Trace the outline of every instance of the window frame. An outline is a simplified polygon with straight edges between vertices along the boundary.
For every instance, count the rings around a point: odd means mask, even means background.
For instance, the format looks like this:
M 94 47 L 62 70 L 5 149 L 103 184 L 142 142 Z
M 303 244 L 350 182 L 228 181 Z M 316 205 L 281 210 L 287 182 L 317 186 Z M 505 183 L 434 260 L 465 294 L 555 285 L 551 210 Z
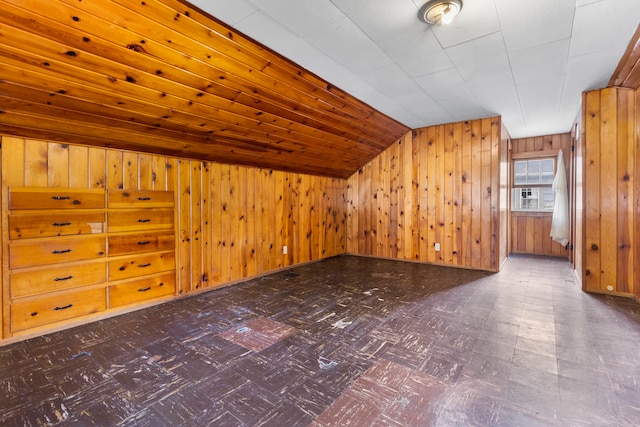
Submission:
M 555 156 L 548 152 L 546 153 L 523 153 L 524 155 L 513 156 L 511 160 L 511 211 L 521 213 L 553 213 L 553 207 L 549 208 L 543 208 L 527 209 L 521 207 L 521 190 L 529 188 L 538 190 L 538 200 L 542 199 L 543 195 L 541 189 L 552 189 L 553 183 L 557 170 L 557 152 Z M 553 170 L 551 182 L 547 184 L 537 183 L 528 183 L 516 184 L 516 162 L 542 161 L 550 160 L 553 162 Z M 551 190 L 554 202 L 555 200 L 555 193 Z M 540 171 L 538 176 L 542 177 L 542 171 Z

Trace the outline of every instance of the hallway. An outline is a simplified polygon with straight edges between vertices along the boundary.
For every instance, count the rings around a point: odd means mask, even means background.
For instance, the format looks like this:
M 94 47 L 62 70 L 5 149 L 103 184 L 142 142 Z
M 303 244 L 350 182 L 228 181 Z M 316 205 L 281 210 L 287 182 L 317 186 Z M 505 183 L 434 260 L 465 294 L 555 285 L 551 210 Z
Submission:
M 629 300 L 583 293 L 577 286 L 569 262 L 545 258 L 511 257 L 499 274 L 351 256 L 341 256 L 248 281 L 244 283 L 0 348 L 0 424 L 11 426 L 36 425 L 255 426 L 330 426 L 571 425 L 640 425 L 640 305 Z

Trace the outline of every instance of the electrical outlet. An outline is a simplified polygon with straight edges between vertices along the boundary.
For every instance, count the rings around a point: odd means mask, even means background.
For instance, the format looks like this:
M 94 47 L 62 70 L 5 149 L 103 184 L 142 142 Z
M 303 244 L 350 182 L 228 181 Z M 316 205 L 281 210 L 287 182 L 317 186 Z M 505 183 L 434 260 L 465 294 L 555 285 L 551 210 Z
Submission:
M 282 247 L 282 250 L 283 254 L 287 254 L 288 253 L 288 249 L 286 245 Z
M 440 243 L 435 243 L 434 246 L 435 251 L 440 251 Z

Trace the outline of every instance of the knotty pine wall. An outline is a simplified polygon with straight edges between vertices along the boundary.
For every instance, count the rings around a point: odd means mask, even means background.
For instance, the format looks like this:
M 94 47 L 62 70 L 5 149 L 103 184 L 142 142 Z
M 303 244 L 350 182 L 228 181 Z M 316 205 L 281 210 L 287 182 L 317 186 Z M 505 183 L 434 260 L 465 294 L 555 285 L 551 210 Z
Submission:
M 506 204 L 500 204 L 501 168 L 507 161 L 507 145 L 501 144 L 502 130 L 500 117 L 494 117 L 421 128 L 407 134 L 349 178 L 347 182 L 347 251 L 354 254 L 402 259 L 496 271 L 507 253 L 502 253 L 500 242 L 500 211 L 508 208 Z M 440 242 L 441 249 L 438 253 L 433 245 Z
M 640 253 L 638 238 L 640 193 L 637 187 L 637 173 L 640 169 L 637 149 L 638 143 L 638 101 L 633 89 L 617 88 L 608 88 L 584 93 L 582 100 L 582 149 L 584 157 L 583 185 L 584 221 L 582 229 L 577 231 L 583 233 L 582 270 L 578 272 L 582 277 L 583 289 L 588 291 L 640 296 L 639 282 L 640 264 L 637 258 Z
M 550 236 L 552 212 L 521 212 L 511 211 L 511 252 L 516 253 L 532 254 L 568 258 L 570 251 L 558 243 L 553 241 Z M 548 135 L 525 138 L 512 139 L 512 159 L 531 157 L 557 157 L 558 150 L 562 148 L 568 183 L 571 172 L 571 150 L 572 142 L 570 133 Z
M 183 159 L 125 151 L 90 147 L 2 136 L 2 182 L 5 193 L 8 186 L 145 189 L 175 191 L 177 218 L 177 289 L 180 294 L 229 283 L 289 266 L 345 253 L 345 198 L 346 180 Z M 282 245 L 288 245 L 288 255 L 282 253 Z

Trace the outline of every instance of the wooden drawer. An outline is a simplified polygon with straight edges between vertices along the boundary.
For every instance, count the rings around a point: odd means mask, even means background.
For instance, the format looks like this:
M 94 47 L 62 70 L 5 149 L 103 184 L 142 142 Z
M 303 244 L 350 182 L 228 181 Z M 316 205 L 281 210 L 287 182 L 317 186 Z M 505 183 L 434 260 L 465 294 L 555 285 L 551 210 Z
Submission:
M 158 273 L 175 269 L 175 260 L 174 251 L 161 253 L 152 253 L 132 256 L 124 259 L 109 261 L 109 281 L 113 281 L 146 275 Z
M 173 231 L 167 232 L 141 233 L 113 236 L 108 237 L 109 256 L 125 255 L 139 253 L 173 250 L 175 247 L 175 236 Z
M 47 212 L 49 213 L 25 214 L 13 214 L 9 215 L 9 233 L 10 239 L 32 238 L 71 235 L 103 233 L 104 229 L 104 224 L 106 216 L 104 212 Z
M 144 301 L 163 296 L 173 295 L 175 292 L 175 273 L 171 272 L 159 276 L 130 281 L 126 283 L 110 286 L 110 307 L 113 308 Z
M 101 283 L 106 281 L 106 264 L 104 260 L 96 262 L 85 262 L 81 264 L 76 264 L 55 266 L 51 266 L 44 268 L 30 269 L 26 271 L 20 271 L 10 275 L 10 286 L 11 298 L 18 298 L 83 286 Z
M 135 190 L 108 190 L 108 208 L 139 208 L 143 207 L 147 208 L 156 207 L 154 208 L 166 207 L 170 208 L 174 206 L 174 197 L 173 192 L 169 191 Z
M 56 188 L 13 187 L 9 191 L 9 209 L 15 210 L 22 209 L 30 210 L 33 209 L 39 210 L 48 209 L 99 209 L 105 207 L 105 194 L 104 190 Z
M 11 243 L 9 247 L 9 267 L 13 269 L 18 268 L 37 266 L 68 262 L 101 258 L 105 256 L 106 252 L 106 240 L 104 236 L 86 236 L 88 237 L 49 239 L 44 239 L 36 241 L 19 241 Z
M 114 232 L 131 231 L 157 229 L 171 229 L 174 225 L 173 209 L 154 209 L 133 209 L 108 212 L 108 232 Z
M 14 302 L 11 306 L 11 328 L 13 332 L 61 321 L 104 310 L 106 309 L 106 293 L 104 288 L 89 290 L 51 294 L 47 296 Z

